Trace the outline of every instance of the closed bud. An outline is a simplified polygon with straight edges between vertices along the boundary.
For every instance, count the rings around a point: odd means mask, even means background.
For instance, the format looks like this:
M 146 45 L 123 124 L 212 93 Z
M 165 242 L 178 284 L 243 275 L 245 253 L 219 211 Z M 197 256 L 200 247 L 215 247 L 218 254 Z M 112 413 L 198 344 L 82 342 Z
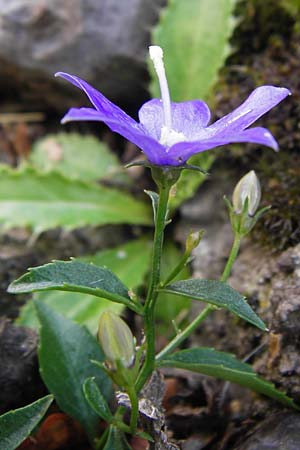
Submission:
M 192 250 L 196 248 L 200 242 L 203 236 L 204 231 L 202 230 L 195 232 L 191 232 L 188 236 L 186 240 L 186 251 L 189 255 L 192 251 Z
M 254 216 L 259 205 L 261 197 L 261 190 L 260 183 L 254 171 L 252 170 L 242 177 L 236 186 L 234 190 L 232 200 L 234 212 L 237 214 L 241 214 L 244 210 L 245 202 L 248 201 L 248 207 L 247 212 L 249 216 Z
M 98 337 L 100 344 L 108 362 L 113 369 L 117 369 L 117 362 L 121 363 L 122 367 L 128 368 L 133 364 L 135 353 L 134 339 L 130 329 L 126 323 L 117 315 L 110 311 L 106 311 L 100 316 L 98 331 Z

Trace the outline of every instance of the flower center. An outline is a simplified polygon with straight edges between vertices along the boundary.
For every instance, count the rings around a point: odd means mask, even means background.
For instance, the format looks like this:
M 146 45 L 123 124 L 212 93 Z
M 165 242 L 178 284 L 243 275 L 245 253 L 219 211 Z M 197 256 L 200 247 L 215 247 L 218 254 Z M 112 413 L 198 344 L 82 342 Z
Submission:
M 166 146 L 170 146 L 178 142 L 181 142 L 185 140 L 184 134 L 176 131 L 172 129 L 172 124 L 171 103 L 168 85 L 165 70 L 163 59 L 163 51 L 161 47 L 157 46 L 149 46 L 149 53 L 150 57 L 153 62 L 154 68 L 157 74 L 159 82 L 163 107 L 163 125 L 161 129 L 160 143 Z

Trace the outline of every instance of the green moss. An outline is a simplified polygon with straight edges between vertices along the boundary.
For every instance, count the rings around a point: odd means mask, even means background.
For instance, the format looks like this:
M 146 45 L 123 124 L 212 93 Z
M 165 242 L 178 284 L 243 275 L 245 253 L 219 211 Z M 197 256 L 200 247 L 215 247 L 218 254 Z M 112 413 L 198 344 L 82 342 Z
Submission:
M 234 35 L 232 45 L 237 49 L 222 72 L 217 94 L 218 101 L 216 112 L 219 117 L 229 112 L 241 103 L 255 87 L 265 84 L 288 87 L 293 95 L 257 122 L 257 126 L 265 126 L 272 132 L 279 144 L 280 152 L 275 153 L 264 147 L 252 145 L 234 146 L 230 148 L 231 163 L 241 175 L 251 169 L 256 170 L 262 183 L 263 191 L 263 203 L 273 205 L 272 210 L 261 219 L 254 231 L 253 239 L 257 239 L 263 244 L 269 244 L 275 251 L 300 242 L 300 126 L 300 34 L 294 26 L 298 16 L 293 16 L 288 8 L 283 7 L 283 0 L 250 0 L 239 4 L 240 24 Z

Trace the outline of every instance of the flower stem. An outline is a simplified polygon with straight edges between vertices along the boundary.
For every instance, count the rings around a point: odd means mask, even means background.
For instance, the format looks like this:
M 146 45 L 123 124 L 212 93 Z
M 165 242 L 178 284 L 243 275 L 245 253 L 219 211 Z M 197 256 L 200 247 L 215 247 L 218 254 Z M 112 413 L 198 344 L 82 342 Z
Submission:
M 210 313 L 218 308 L 213 305 L 207 305 L 201 312 L 183 331 L 176 335 L 176 336 L 156 357 L 156 361 L 160 360 L 169 353 L 179 346 L 205 319 Z M 241 239 L 241 234 L 235 233 L 234 241 L 227 262 L 220 280 L 223 282 L 226 282 L 231 272 L 232 267 L 234 262 L 236 258 L 240 247 Z
M 144 308 L 144 326 L 146 346 L 146 352 L 145 361 L 137 380 L 136 385 L 137 393 L 141 390 L 150 375 L 154 369 L 155 357 L 155 340 L 154 313 L 155 305 L 158 294 L 156 289 L 159 284 L 160 280 L 161 258 L 163 242 L 169 195 L 171 184 L 166 183 L 159 185 L 159 200 L 157 209 L 152 257 L 152 267 L 147 295 Z
M 159 353 L 156 357 L 156 361 L 157 361 L 161 360 L 164 356 L 172 351 L 182 343 L 199 325 L 208 315 L 212 310 L 216 309 L 216 307 L 211 305 L 209 305 L 186 327 L 183 331 L 176 335 L 176 337 Z
M 228 279 L 230 275 L 232 268 L 233 265 L 235 261 L 240 247 L 241 241 L 241 236 L 239 233 L 235 233 L 234 239 L 230 254 L 228 258 L 227 262 L 220 280 L 223 282 L 227 282 Z
M 138 396 L 136 390 L 134 386 L 127 388 L 127 392 L 129 396 L 131 403 L 131 408 L 130 427 L 130 433 L 134 435 L 136 431 L 139 411 L 138 402 Z

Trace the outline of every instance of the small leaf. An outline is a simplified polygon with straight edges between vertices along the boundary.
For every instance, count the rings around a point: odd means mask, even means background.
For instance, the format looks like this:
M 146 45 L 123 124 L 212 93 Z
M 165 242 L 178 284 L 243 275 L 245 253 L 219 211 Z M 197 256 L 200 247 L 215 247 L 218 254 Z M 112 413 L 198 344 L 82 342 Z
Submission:
M 104 420 L 110 423 L 112 421 L 113 417 L 105 398 L 100 391 L 98 386 L 93 378 L 89 378 L 85 380 L 83 385 L 83 389 L 85 397 L 89 404 L 98 415 Z
M 154 222 L 156 221 L 156 217 L 159 200 L 159 194 L 156 193 L 156 192 L 148 190 L 143 191 L 150 197 L 152 204 L 153 214 L 154 218 Z
M 50 405 L 53 400 L 53 395 L 48 395 L 31 404 L 21 408 L 7 412 L 0 417 L 0 448 L 4 450 L 14 450 L 27 438 L 45 414 Z
M 181 295 L 208 303 L 209 303 L 218 307 L 224 307 L 236 315 L 265 331 L 267 328 L 263 321 L 259 318 L 249 305 L 243 296 L 232 288 L 227 284 L 216 280 L 196 279 L 191 279 L 187 280 L 179 281 L 160 289 L 164 292 L 168 292 L 177 295 Z
M 111 381 L 105 373 L 91 363 L 92 359 L 103 361 L 104 356 L 95 338 L 85 329 L 51 310 L 48 306 L 37 301 L 35 304 L 41 325 L 40 336 L 40 345 L 38 354 L 41 375 L 49 391 L 53 393 L 56 401 L 61 409 L 82 424 L 91 439 L 96 437 L 99 420 L 98 416 L 87 403 L 82 388 L 84 381 L 90 377 L 94 377 L 105 399 L 109 400 L 112 390 Z
M 138 310 L 138 306 L 129 299 L 128 290 L 115 275 L 108 269 L 90 264 L 83 263 L 79 261 L 73 260 L 68 262 L 62 261 L 57 261 L 34 268 L 29 269 L 29 271 L 9 285 L 8 292 L 15 294 L 47 290 L 56 290 L 80 292 L 96 296 L 97 297 L 103 297 L 115 302 L 123 304 L 136 311 Z
M 274 399 L 287 406 L 299 409 L 293 401 L 283 393 L 276 389 L 274 385 L 259 377 L 252 369 L 250 365 L 239 361 L 231 354 L 220 352 L 210 348 L 194 348 L 186 350 L 180 351 L 173 354 L 165 356 L 162 360 L 159 361 L 159 366 L 166 367 L 174 367 L 188 370 L 200 373 L 233 382 Z
M 119 190 L 102 186 L 96 183 L 68 179 L 57 172 L 39 173 L 32 168 L 24 167 L 17 170 L 1 165 L 0 170 L 0 223 L 6 228 L 16 226 L 29 226 L 37 233 L 44 230 L 60 226 L 66 229 L 71 229 L 88 225 L 118 224 L 122 223 L 152 225 L 151 209 L 145 204 L 135 199 L 130 195 Z
M 128 443 L 124 435 L 124 433 L 114 426 L 110 426 L 108 437 L 105 445 L 103 449 L 104 450 L 132 450 L 132 448 Z
M 127 177 L 115 154 L 111 152 L 105 143 L 99 141 L 95 136 L 89 135 L 82 135 L 74 133 L 60 133 L 46 136 L 36 141 L 30 154 L 29 159 L 30 163 L 39 171 L 49 172 L 55 170 L 69 178 L 85 181 L 107 180 L 111 182 L 120 181 L 129 181 L 129 177 Z
M 90 255 L 78 259 L 87 262 L 92 262 L 99 266 L 104 266 L 113 271 L 130 290 L 135 289 L 142 284 L 148 269 L 151 255 L 151 242 L 144 238 L 130 241 L 125 244 Z M 109 310 L 119 314 L 123 311 L 124 305 L 119 303 L 115 303 L 103 298 L 97 298 L 88 294 L 77 293 L 64 291 L 45 291 L 35 293 L 33 298 L 44 302 L 57 312 L 62 314 L 66 317 L 80 324 L 84 324 L 94 335 L 97 331 L 99 318 L 101 314 L 104 310 Z M 32 300 L 29 300 L 21 309 L 21 313 L 17 320 L 17 324 L 27 326 L 33 328 L 37 328 L 38 322 Z

